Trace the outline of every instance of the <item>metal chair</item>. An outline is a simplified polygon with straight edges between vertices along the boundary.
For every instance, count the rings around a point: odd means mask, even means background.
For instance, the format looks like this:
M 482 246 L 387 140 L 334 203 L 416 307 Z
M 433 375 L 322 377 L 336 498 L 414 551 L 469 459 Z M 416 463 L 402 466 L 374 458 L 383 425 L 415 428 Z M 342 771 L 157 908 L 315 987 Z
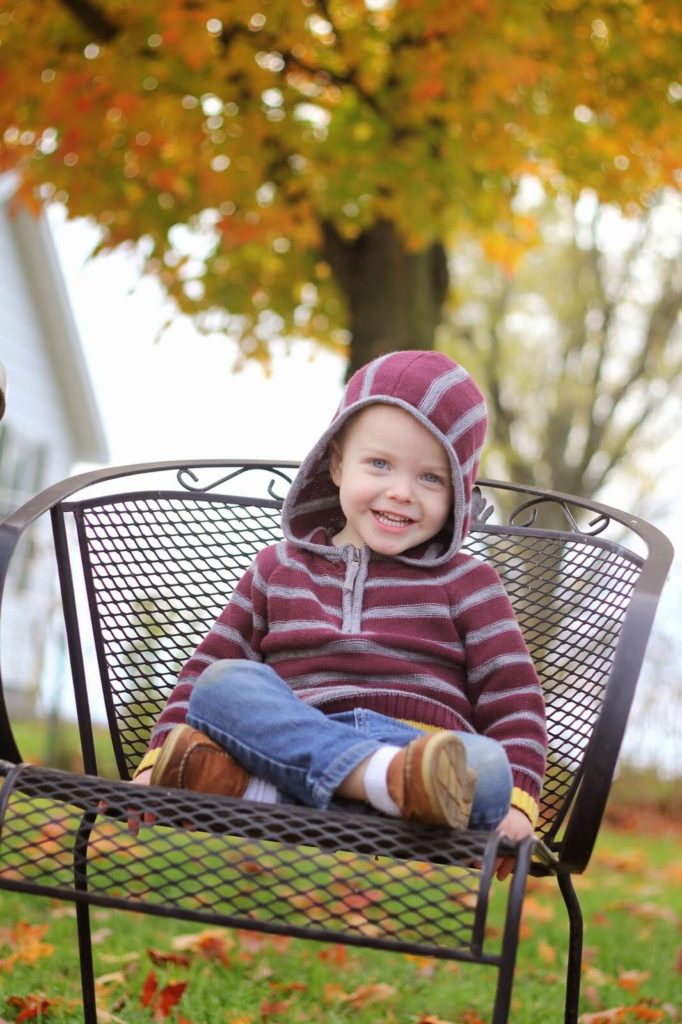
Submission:
M 494 833 L 430 828 L 349 809 L 323 812 L 291 805 L 270 806 L 126 783 L 145 750 L 150 727 L 165 702 L 180 667 L 218 614 L 235 584 L 260 547 L 279 539 L 280 503 L 297 465 L 209 461 L 126 466 L 86 473 L 48 488 L 0 524 L 0 582 L 3 586 L 16 542 L 41 519 L 50 518 L 85 774 L 23 764 L 0 690 L 0 888 L 73 901 L 77 911 L 85 1023 L 96 1024 L 96 1009 L 89 911 L 99 906 L 482 964 L 498 972 L 492 1024 L 504 1024 L 509 1015 L 522 905 L 529 875 L 555 876 L 567 910 L 569 929 L 565 1024 L 577 1022 L 583 919 L 571 876 L 586 869 L 600 826 L 657 604 L 672 558 L 671 544 L 657 529 L 628 513 L 569 496 L 487 481 L 480 482 L 468 550 L 495 565 L 506 585 L 544 687 L 550 742 L 549 763 L 536 837 L 514 845 Z M 486 930 L 496 858 L 514 856 L 517 869 L 506 887 L 503 934 L 497 939 Z M 103 699 L 119 780 L 99 776 L 92 724 L 94 700 Z M 156 818 L 133 838 L 127 824 L 131 808 Z M 47 845 L 38 842 L 44 824 L 58 819 L 62 838 Z

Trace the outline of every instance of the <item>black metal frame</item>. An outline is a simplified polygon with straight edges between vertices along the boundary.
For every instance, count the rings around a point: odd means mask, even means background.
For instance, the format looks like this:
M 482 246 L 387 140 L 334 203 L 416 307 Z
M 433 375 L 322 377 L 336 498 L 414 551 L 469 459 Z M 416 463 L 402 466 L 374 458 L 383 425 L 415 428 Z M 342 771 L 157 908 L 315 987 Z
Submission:
M 255 472 L 269 483 L 259 498 L 230 494 L 230 503 L 276 509 L 298 464 L 202 460 L 131 465 L 84 473 L 50 487 L 0 523 L 0 597 L 15 544 L 30 525 L 47 514 L 51 517 L 85 770 L 85 776 L 22 764 L 0 686 L 0 860 L 5 846 L 12 857 L 14 838 L 26 836 L 33 807 L 53 800 L 80 810 L 73 824 L 73 857 L 70 878 L 47 865 L 38 881 L 22 861 L 25 877 L 0 876 L 0 888 L 68 899 L 76 904 L 81 961 L 84 1021 L 95 1024 L 94 977 L 89 918 L 90 905 L 103 905 L 192 920 L 203 920 L 330 941 L 413 952 L 488 965 L 499 971 L 492 1024 L 508 1021 L 523 899 L 528 875 L 555 875 L 570 921 L 564 1022 L 577 1022 L 582 942 L 582 915 L 570 876 L 586 869 L 599 829 L 658 601 L 673 556 L 666 536 L 643 520 L 604 505 L 533 488 L 482 480 L 482 492 L 512 495 L 517 506 L 502 523 L 493 523 L 493 509 L 482 496 L 475 502 L 475 531 L 485 540 L 521 539 L 543 548 L 582 546 L 597 555 L 614 556 L 633 577 L 620 604 L 627 603 L 588 744 L 573 772 L 573 780 L 536 839 L 513 845 L 495 835 L 465 831 L 452 833 L 372 816 L 277 806 L 273 808 L 149 787 L 136 787 L 134 805 L 155 815 L 169 849 L 182 849 L 190 822 L 197 843 L 215 843 L 242 837 L 250 843 L 276 840 L 286 861 L 300 847 L 318 849 L 318 859 L 351 853 L 388 863 L 386 884 L 393 885 L 390 863 L 418 860 L 429 865 L 455 865 L 475 908 L 461 927 L 469 937 L 452 946 L 438 930 L 447 926 L 429 914 L 431 932 L 402 940 L 365 930 L 341 932 L 328 907 L 324 924 L 301 923 L 295 914 L 262 921 L 258 902 L 247 911 L 196 908 L 189 896 L 163 897 L 114 896 L 89 858 L 104 805 L 110 822 L 125 823 L 132 798 L 127 782 L 98 777 L 76 590 L 67 517 L 101 503 L 103 493 L 113 503 L 135 494 L 155 502 L 195 494 L 203 503 L 225 504 L 222 488 Z M 495 860 L 502 854 L 516 857 L 516 870 L 508 889 L 505 924 L 499 952 L 489 952 L 483 937 Z M 121 778 L 126 779 L 129 767 L 116 730 L 116 709 L 104 686 Z M 94 628 L 100 673 L 107 681 L 107 654 Z M 175 474 L 173 486 L 140 485 L 140 479 Z M 79 556 L 88 571 L 87 532 L 79 526 Z M 88 592 L 90 615 L 97 627 L 97 593 Z M 623 545 L 619 532 L 628 532 L 640 550 Z M 208 472 L 215 478 L 203 486 L 194 470 Z M 548 510 L 556 516 L 550 529 L 541 525 Z M 125 487 L 111 494 L 111 484 L 125 480 Z M 556 526 L 557 510 L 564 524 Z M 585 527 L 577 520 L 590 517 Z

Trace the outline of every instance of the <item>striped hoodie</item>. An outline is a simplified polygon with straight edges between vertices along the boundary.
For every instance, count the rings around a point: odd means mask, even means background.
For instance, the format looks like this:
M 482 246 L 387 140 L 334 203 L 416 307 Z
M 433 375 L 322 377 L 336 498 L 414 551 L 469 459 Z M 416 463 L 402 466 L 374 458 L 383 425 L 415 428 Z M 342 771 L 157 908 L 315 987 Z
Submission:
M 137 772 L 153 763 L 169 729 L 185 720 L 191 687 L 206 666 L 219 659 L 247 658 L 269 663 L 302 700 L 330 713 L 362 707 L 426 727 L 480 732 L 502 743 L 509 758 L 514 780 L 512 803 L 535 823 L 546 755 L 545 711 L 540 685 L 504 588 L 493 567 L 460 550 L 470 524 L 472 494 L 487 424 L 485 401 L 469 373 L 440 352 L 404 351 L 387 354 L 359 370 L 350 380 L 332 422 L 303 461 L 283 506 L 283 541 L 263 549 L 238 584 L 228 605 L 182 670 L 177 683 L 152 732 L 150 747 Z M 440 441 L 449 458 L 454 498 L 451 515 L 438 536 L 391 559 L 377 555 L 368 548 L 335 547 L 331 540 L 346 524 L 329 470 L 329 443 L 352 415 L 376 401 L 406 409 Z

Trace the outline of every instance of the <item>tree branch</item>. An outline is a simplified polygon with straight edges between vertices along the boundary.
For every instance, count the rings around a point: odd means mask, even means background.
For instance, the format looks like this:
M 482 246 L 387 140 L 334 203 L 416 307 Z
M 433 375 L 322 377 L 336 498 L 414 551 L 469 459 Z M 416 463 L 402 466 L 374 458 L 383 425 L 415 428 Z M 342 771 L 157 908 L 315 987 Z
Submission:
M 121 27 L 111 20 L 109 16 L 88 0 L 60 0 L 61 3 L 74 17 L 98 42 L 109 43 L 121 32 Z

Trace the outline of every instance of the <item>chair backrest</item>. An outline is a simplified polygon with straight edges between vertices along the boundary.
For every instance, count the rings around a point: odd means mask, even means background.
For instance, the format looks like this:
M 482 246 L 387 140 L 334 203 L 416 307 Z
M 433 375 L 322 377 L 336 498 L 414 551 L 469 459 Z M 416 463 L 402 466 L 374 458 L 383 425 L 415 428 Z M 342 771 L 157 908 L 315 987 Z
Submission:
M 145 751 L 150 729 L 175 682 L 180 667 L 214 621 L 259 548 L 280 539 L 281 494 L 294 467 L 226 464 L 218 485 L 200 486 L 196 472 L 180 464 L 169 467 L 176 475 L 171 486 L 147 486 L 136 467 L 134 477 L 116 478 L 116 493 L 102 490 L 102 474 L 97 475 L 98 494 L 56 501 L 52 511 L 77 704 L 87 733 L 90 717 L 87 676 L 92 674 L 83 655 L 83 610 L 90 624 L 114 750 L 122 778 L 130 776 Z M 539 833 L 558 848 L 557 837 L 565 826 L 593 747 L 608 744 L 608 772 L 612 773 L 670 553 L 665 537 L 645 523 L 594 503 L 483 481 L 466 549 L 496 566 L 509 593 L 543 685 L 547 709 L 550 748 Z M 590 815 L 599 822 L 611 776 Z M 85 740 L 86 770 L 94 771 L 93 754 Z M 266 483 L 258 495 L 251 481 L 255 474 Z M 509 509 L 516 502 L 516 510 L 499 517 L 493 506 Z M 632 544 L 621 541 L 627 528 Z

